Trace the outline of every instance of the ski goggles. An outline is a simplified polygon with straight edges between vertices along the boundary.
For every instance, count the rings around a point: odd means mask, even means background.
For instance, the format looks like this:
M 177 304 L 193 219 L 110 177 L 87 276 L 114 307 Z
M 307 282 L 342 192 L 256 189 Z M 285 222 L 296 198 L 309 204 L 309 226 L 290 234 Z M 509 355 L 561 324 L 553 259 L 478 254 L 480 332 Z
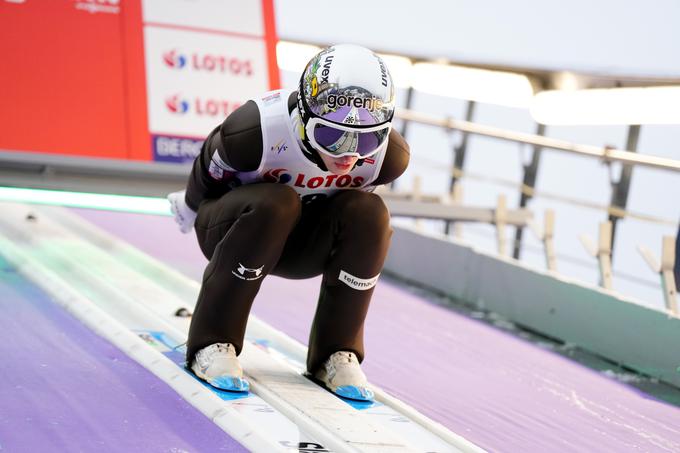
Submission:
M 318 117 L 312 117 L 305 126 L 308 139 L 315 149 L 331 157 L 355 156 L 361 158 L 370 157 L 379 151 L 388 138 L 391 128 L 390 122 L 374 126 L 356 126 L 352 127 L 328 121 Z

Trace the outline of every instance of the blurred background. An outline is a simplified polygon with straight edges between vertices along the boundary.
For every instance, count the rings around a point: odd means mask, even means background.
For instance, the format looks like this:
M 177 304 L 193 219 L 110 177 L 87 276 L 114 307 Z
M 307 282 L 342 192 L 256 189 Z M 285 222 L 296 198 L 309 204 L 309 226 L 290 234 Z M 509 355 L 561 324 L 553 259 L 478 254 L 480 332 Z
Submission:
M 130 170 L 116 160 L 188 165 L 199 150 L 204 135 L 242 103 L 264 91 L 280 87 L 295 89 L 303 66 L 320 47 L 340 42 L 364 45 L 384 56 L 399 88 L 400 120 L 395 123 L 411 145 L 412 159 L 407 173 L 391 188 L 401 193 L 429 195 L 465 206 L 495 209 L 502 195 L 507 209 L 527 208 L 541 231 L 547 214 L 552 215 L 553 266 L 560 275 L 594 285 L 600 284 L 657 309 L 665 306 L 660 279 L 638 251 L 642 246 L 659 261 L 663 236 L 676 236 L 680 214 L 678 164 L 680 157 L 680 67 L 679 4 L 671 0 L 656 0 L 646 3 L 613 0 L 560 2 L 512 1 L 382 1 L 309 4 L 298 0 L 251 2 L 192 0 L 125 2 L 118 0 L 72 0 L 66 1 L 2 0 L 3 39 L 0 45 L 3 55 L 0 153 L 6 171 L 13 161 L 31 159 L 58 166 L 66 162 L 34 157 L 36 153 L 116 159 L 101 165 L 121 174 Z M 507 254 L 534 268 L 547 268 L 545 243 L 525 225 L 505 230 L 506 244 L 500 250 L 496 225 L 484 222 L 448 223 L 431 220 L 417 223 L 426 231 L 451 234 L 485 252 Z M 43 170 L 39 178 L 6 172 L 1 183 L 7 186 L 69 188 L 69 182 L 49 183 Z M 612 280 L 603 283 L 597 245 L 603 241 L 611 246 Z M 611 237 L 600 237 L 600 222 L 612 222 Z M 97 183 L 83 190 L 117 192 Z M 622 159 L 604 157 L 620 151 L 633 152 Z M 542 138 L 557 140 L 561 151 L 546 145 Z M 641 165 L 629 163 L 638 157 L 651 157 Z
M 393 213 L 394 234 L 385 274 L 375 292 L 365 334 L 371 355 L 364 365 L 371 382 L 443 426 L 492 451 L 680 451 L 680 367 L 676 284 L 680 185 L 680 3 L 673 0 L 629 1 L 456 0 L 307 2 L 291 0 L 0 0 L 0 206 L 0 309 L 0 330 L 11 354 L 6 360 L 8 385 L 0 387 L 0 397 L 13 417 L 0 417 L 0 437 L 23 447 L 35 439 L 37 451 L 64 441 L 80 452 L 85 444 L 68 429 L 55 429 L 55 420 L 93 428 L 81 438 L 116 448 L 122 440 L 139 450 L 138 437 L 157 449 L 166 440 L 175 452 L 185 424 L 182 413 L 153 407 L 170 399 L 154 394 L 155 376 L 145 385 L 133 372 L 143 403 L 127 386 L 102 393 L 101 383 L 117 382 L 124 359 L 85 350 L 80 323 L 62 315 L 53 303 L 68 294 L 79 294 L 129 327 L 140 306 L 150 324 L 181 323 L 180 347 L 190 320 L 176 318 L 177 306 L 191 311 L 206 262 L 193 235 L 181 235 L 170 217 L 166 194 L 184 188 L 191 165 L 207 134 L 245 101 L 279 88 L 295 89 L 308 59 L 325 46 L 343 42 L 366 46 L 383 57 L 396 83 L 398 108 L 394 125 L 411 145 L 411 162 L 405 174 L 381 193 Z M 252 325 L 258 318 L 279 330 L 276 335 L 304 346 L 314 312 L 319 280 L 294 281 L 268 276 L 253 307 Z M 132 401 L 118 412 L 93 406 L 104 393 Z M 127 421 L 129 413 L 158 421 L 157 428 Z M 111 379 L 102 377 L 103 364 L 112 365 Z M 49 287 L 55 275 L 67 291 Z M 41 386 L 27 386 L 27 376 L 41 379 Z M 166 415 L 180 414 L 181 422 L 169 424 Z M 129 434 L 138 425 L 145 435 Z
M 389 66 L 400 87 L 399 105 L 438 117 L 472 121 L 510 131 L 538 134 L 572 143 L 615 148 L 679 160 L 680 154 L 680 59 L 680 33 L 675 25 L 680 18 L 680 3 L 660 0 L 643 5 L 632 1 L 569 2 L 501 1 L 425 1 L 416 3 L 382 1 L 316 5 L 313 11 L 305 11 L 305 2 L 285 1 L 276 2 L 279 37 L 283 40 L 318 43 L 353 42 L 406 58 L 393 60 Z M 639 244 L 659 254 L 663 235 L 676 235 L 680 206 L 675 200 L 680 191 L 679 173 L 638 166 L 628 175 L 628 196 L 616 198 L 617 184 L 622 178 L 622 164 L 607 164 L 601 159 L 549 150 L 540 153 L 534 175 L 524 179 L 536 150 L 530 145 L 414 123 L 402 127 L 413 152 L 411 166 L 397 184 L 400 190 L 413 189 L 414 178 L 421 177 L 423 192 L 441 194 L 451 191 L 451 177 L 456 175 L 464 204 L 494 206 L 499 193 L 506 195 L 509 208 L 519 207 L 522 193 L 533 195 L 525 202 L 540 223 L 547 208 L 555 211 L 556 264 L 560 273 L 596 285 L 600 279 L 597 260 L 589 256 L 579 237 L 585 234 L 597 241 L 599 223 L 608 219 L 613 205 L 624 209 L 611 217 L 616 223 L 613 247 L 613 289 L 657 307 L 664 306 L 659 281 L 636 250 Z M 459 236 L 483 250 L 495 252 L 498 246 L 493 225 L 465 224 Z M 528 231 L 523 234 L 518 257 L 532 266 L 545 267 L 542 244 Z M 304 58 L 288 65 L 286 52 L 279 53 L 283 86 L 295 87 Z M 673 86 L 655 101 L 634 97 L 635 93 L 617 88 Z M 454 173 L 455 156 L 463 153 L 461 173 Z M 443 231 L 442 225 L 427 225 L 431 229 Z M 494 72 L 473 72 L 475 68 Z

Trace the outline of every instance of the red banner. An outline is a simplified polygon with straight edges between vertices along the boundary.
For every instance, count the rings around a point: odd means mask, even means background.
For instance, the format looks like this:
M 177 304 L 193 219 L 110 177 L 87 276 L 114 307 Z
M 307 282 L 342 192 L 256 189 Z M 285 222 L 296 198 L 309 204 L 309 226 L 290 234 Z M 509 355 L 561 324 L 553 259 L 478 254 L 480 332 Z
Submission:
M 142 12 L 142 0 L 14 0 L 0 2 L 0 26 L 2 30 L 0 84 L 2 99 L 0 106 L 0 150 L 45 152 L 71 155 L 148 160 L 154 158 L 154 145 L 149 124 L 149 112 L 153 109 L 166 108 L 173 95 L 190 97 L 180 86 L 152 106 L 147 90 L 149 86 L 148 75 L 149 55 L 145 55 L 145 33 L 149 33 Z M 257 85 L 258 92 L 279 86 L 275 49 L 276 42 L 272 0 L 264 0 L 255 4 L 261 9 L 261 25 L 264 33 L 252 32 L 263 44 L 264 53 L 262 64 L 266 74 L 264 86 Z M 207 112 L 215 108 L 214 123 L 230 110 L 213 106 L 210 99 L 202 99 L 191 106 Z M 180 137 L 188 135 L 161 119 L 160 124 L 166 137 Z M 164 28 L 183 30 L 180 14 L 176 14 L 175 25 L 171 14 Z M 191 36 L 192 45 L 211 36 L 198 28 Z M 158 2 L 145 0 L 145 10 L 152 11 Z M 211 130 L 199 128 L 195 135 L 204 136 Z M 222 93 L 216 92 L 214 99 L 231 99 Z M 159 5 L 171 10 L 173 2 L 167 1 Z M 259 93 L 244 93 L 251 97 Z M 160 80 L 153 80 L 154 88 Z

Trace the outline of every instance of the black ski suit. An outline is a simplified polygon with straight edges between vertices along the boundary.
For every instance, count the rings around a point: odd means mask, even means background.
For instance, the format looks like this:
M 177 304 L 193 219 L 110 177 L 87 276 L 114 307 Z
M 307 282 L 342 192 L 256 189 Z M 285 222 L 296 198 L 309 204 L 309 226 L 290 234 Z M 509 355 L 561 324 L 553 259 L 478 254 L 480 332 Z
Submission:
M 312 373 L 333 353 L 340 350 L 354 351 L 361 362 L 364 356 L 363 325 L 374 287 L 360 289 L 363 279 L 369 279 L 380 274 L 388 248 L 390 237 L 389 214 L 381 198 L 367 191 L 347 189 L 309 203 L 303 203 L 292 185 L 274 182 L 240 183 L 238 174 L 257 170 L 263 155 L 263 136 L 259 109 L 255 102 L 249 101 L 233 113 L 206 138 L 200 155 L 195 160 L 188 184 L 185 199 L 188 206 L 198 212 L 195 227 L 200 249 L 210 261 L 204 273 L 201 289 L 192 319 L 187 346 L 187 359 L 189 364 L 198 350 L 214 343 L 233 343 L 238 354 L 242 349 L 248 314 L 265 275 L 271 274 L 292 279 L 304 279 L 323 274 L 316 312 L 310 335 L 307 368 Z M 409 147 L 401 136 L 392 129 L 384 159 L 372 186 L 389 183 L 403 173 L 409 161 Z M 234 177 L 215 178 L 215 158 L 235 172 Z M 351 286 L 338 278 L 342 274 L 356 277 L 360 282 Z M 289 111 L 295 108 L 296 93 L 292 92 L 287 102 Z M 245 262 L 258 264 L 258 268 L 248 268 Z

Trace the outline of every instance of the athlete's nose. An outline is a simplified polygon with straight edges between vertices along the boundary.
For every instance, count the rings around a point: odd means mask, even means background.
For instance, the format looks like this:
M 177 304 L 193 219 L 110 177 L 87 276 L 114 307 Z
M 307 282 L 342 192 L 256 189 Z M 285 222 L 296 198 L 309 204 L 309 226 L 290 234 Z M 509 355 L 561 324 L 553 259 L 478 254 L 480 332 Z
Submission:
M 351 164 L 354 159 L 354 157 L 352 156 L 343 156 L 338 158 L 337 159 L 337 160 L 340 164 L 345 165 Z

